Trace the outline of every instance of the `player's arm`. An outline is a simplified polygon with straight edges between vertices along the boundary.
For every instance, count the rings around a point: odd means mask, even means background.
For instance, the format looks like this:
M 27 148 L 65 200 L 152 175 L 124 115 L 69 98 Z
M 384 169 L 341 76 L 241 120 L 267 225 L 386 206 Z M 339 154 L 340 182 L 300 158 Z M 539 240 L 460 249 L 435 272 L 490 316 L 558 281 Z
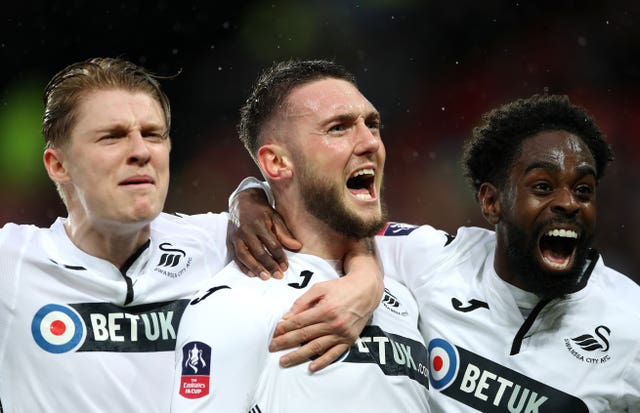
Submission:
M 313 372 L 322 369 L 334 361 L 353 344 L 368 321 L 372 313 L 379 303 L 384 289 L 382 275 L 370 238 L 355 243 L 350 253 L 345 258 L 345 269 L 346 275 L 338 279 L 319 283 L 315 285 L 295 302 L 292 308 L 278 325 L 269 349 L 273 351 L 282 350 L 301 345 L 298 349 L 282 356 L 280 362 L 282 366 L 287 367 L 307 361 L 313 356 L 320 356 L 310 363 L 309 368 Z
M 268 199 L 270 191 L 267 185 L 251 177 L 244 180 L 229 198 L 229 223 L 227 233 L 227 246 L 232 257 L 241 269 L 249 276 L 258 276 L 263 279 L 283 277 L 283 273 L 287 268 L 287 260 L 284 248 L 295 251 L 299 250 L 302 244 L 293 237 L 280 215 L 272 207 L 273 202 Z
M 258 300 L 246 289 L 241 291 L 219 285 L 203 292 L 188 306 L 182 318 L 177 338 L 174 377 L 174 387 L 172 396 L 171 411 L 180 413 L 209 411 L 213 412 L 246 413 L 252 406 L 256 389 L 267 354 L 266 348 L 275 321 L 268 325 Z

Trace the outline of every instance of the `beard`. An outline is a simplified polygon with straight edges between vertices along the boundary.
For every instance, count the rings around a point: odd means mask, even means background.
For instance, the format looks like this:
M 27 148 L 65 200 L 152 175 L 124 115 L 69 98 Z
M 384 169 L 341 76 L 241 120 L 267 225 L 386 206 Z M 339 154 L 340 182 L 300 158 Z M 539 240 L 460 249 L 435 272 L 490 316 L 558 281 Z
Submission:
M 375 218 L 365 220 L 355 212 L 348 209 L 340 188 L 327 180 L 315 176 L 308 168 L 304 168 L 299 176 L 300 189 L 306 209 L 311 214 L 323 222 L 333 230 L 351 239 L 359 239 L 371 237 L 377 234 L 387 221 L 386 210 L 381 205 L 381 213 Z
M 524 285 L 526 290 L 535 293 L 540 296 L 551 298 L 562 297 L 577 290 L 577 285 L 585 270 L 588 252 L 593 238 L 593 234 L 587 234 L 579 239 L 575 249 L 574 263 L 569 269 L 562 271 L 547 270 L 535 259 L 539 249 L 537 233 L 538 235 L 547 224 L 563 222 L 560 219 L 552 222 L 546 222 L 540 225 L 530 234 L 513 225 L 509 222 L 503 221 L 507 238 L 506 257 L 510 267 Z

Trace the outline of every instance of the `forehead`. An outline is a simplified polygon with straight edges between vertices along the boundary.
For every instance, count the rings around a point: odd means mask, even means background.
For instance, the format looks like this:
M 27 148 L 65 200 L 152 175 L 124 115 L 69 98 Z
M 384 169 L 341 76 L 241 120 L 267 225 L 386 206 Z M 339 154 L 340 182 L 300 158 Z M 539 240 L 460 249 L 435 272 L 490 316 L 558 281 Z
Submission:
M 561 130 L 541 132 L 524 139 L 521 145 L 519 155 L 516 159 L 515 164 L 525 168 L 538 164 L 543 165 L 554 165 L 560 168 L 572 167 L 570 168 L 589 167 L 595 170 L 595 160 L 587 144 L 579 137 L 567 131 Z
M 130 91 L 119 89 L 110 90 L 93 90 L 80 97 L 76 109 L 76 128 L 103 128 L 115 125 L 120 126 L 126 126 L 150 123 L 165 125 L 163 113 L 160 103 L 147 93 L 138 91 Z
M 289 94 L 286 100 L 285 111 L 285 115 L 291 117 L 316 115 L 320 116 L 343 112 L 367 113 L 376 111 L 372 104 L 366 99 L 354 85 L 347 81 L 341 79 L 327 78 L 306 83 L 293 89 Z

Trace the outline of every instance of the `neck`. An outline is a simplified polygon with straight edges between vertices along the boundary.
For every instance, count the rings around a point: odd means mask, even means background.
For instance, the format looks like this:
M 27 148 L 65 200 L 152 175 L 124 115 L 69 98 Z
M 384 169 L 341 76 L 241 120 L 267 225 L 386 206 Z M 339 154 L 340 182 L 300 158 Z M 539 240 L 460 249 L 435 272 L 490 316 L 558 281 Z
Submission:
M 494 269 L 497 275 L 504 281 L 521 289 L 525 289 L 524 285 L 512 270 L 507 258 L 505 242 L 501 236 L 496 236 L 496 246 L 494 254 Z
M 99 224 L 87 222 L 88 220 L 77 217 L 70 214 L 65 224 L 65 230 L 70 239 L 78 248 L 91 255 L 108 261 L 118 268 L 121 268 L 128 259 L 149 239 L 150 233 L 150 223 L 130 224 L 115 224 L 105 223 Z
M 289 228 L 295 236 L 303 245 L 302 249 L 298 252 L 317 256 L 324 259 L 331 260 L 341 260 L 348 251 L 353 240 L 334 230 L 314 216 L 308 213 L 302 204 L 299 204 L 294 201 L 285 201 L 279 202 L 278 199 L 276 203 L 278 212 L 283 217 Z

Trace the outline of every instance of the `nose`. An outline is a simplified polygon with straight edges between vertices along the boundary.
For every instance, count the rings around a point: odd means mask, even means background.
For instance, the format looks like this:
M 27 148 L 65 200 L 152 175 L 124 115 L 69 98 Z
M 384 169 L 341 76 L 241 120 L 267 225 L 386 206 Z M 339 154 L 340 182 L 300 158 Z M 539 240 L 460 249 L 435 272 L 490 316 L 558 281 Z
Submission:
M 580 208 L 580 202 L 577 200 L 575 195 L 570 188 L 559 188 L 557 192 L 553 199 L 552 203 L 551 208 L 553 212 L 567 216 L 572 216 L 576 215 Z
M 128 158 L 128 162 L 131 164 L 135 164 L 144 165 L 149 162 L 151 153 L 147 147 L 147 143 L 139 131 L 135 131 L 130 134 L 129 138 L 130 148 L 130 152 Z
M 378 129 L 372 129 L 361 119 L 356 126 L 356 137 L 357 141 L 356 148 L 356 154 L 361 154 L 374 153 L 378 151 L 382 145 L 380 134 Z

